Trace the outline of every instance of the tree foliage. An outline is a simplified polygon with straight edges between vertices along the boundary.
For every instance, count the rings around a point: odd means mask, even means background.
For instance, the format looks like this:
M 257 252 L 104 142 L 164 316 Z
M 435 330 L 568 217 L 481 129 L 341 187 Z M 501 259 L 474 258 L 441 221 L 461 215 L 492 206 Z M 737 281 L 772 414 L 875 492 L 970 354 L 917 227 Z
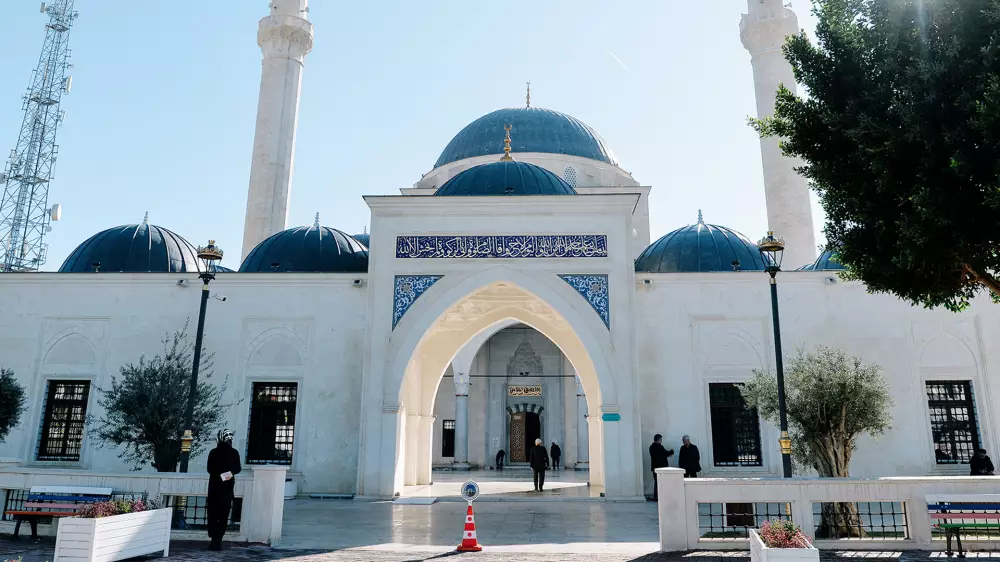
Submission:
M 0 442 L 4 441 L 12 429 L 17 426 L 24 411 L 26 401 L 24 387 L 20 385 L 11 370 L 4 368 L 0 368 Z
M 778 91 L 774 117 L 750 121 L 762 136 L 780 136 L 784 152 L 805 161 L 800 170 L 818 193 L 827 217 L 825 228 L 828 244 L 848 270 L 845 276 L 863 281 L 871 292 L 890 292 L 914 303 L 960 310 L 985 287 L 1000 301 L 1000 229 L 996 228 L 1000 209 L 1000 0 L 813 0 L 818 21 L 815 44 L 803 33 L 788 40 L 783 49 L 797 80 L 808 88 L 808 96 L 798 97 L 783 87 Z
M 139 470 L 149 462 L 159 472 L 174 472 L 179 461 L 180 441 L 185 425 L 185 411 L 189 393 L 193 360 L 193 345 L 188 338 L 186 327 L 163 338 L 164 352 L 148 360 L 143 355 L 136 364 L 126 364 L 120 368 L 120 377 L 113 377 L 109 389 L 98 388 L 101 394 L 99 403 L 103 411 L 102 418 L 89 420 L 91 434 L 100 444 L 120 448 L 122 460 L 133 465 L 133 470 Z M 212 355 L 202 355 L 193 421 L 194 442 L 190 456 L 195 457 L 214 438 L 213 433 L 219 429 L 229 405 L 222 402 L 227 383 L 217 387 L 207 380 L 212 377 Z

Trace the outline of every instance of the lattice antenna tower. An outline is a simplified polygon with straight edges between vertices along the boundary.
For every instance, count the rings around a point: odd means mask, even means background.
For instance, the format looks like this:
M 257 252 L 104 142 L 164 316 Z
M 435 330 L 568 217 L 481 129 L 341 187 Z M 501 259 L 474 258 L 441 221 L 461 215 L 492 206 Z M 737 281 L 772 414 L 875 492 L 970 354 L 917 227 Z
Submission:
M 23 102 L 24 117 L 16 147 L 11 151 L 9 160 L 0 176 L 0 183 L 4 188 L 0 204 L 0 271 L 11 272 L 36 271 L 45 263 L 47 246 L 43 241 L 45 234 L 51 230 L 50 222 L 59 220 L 61 212 L 60 205 L 48 206 L 48 191 L 58 153 L 56 133 L 66 114 L 60 108 L 61 96 L 70 91 L 72 77 L 67 74 L 71 68 L 69 42 L 70 30 L 78 14 L 73 8 L 74 0 L 55 0 L 49 4 L 41 3 L 41 12 L 49 17 L 41 54 Z

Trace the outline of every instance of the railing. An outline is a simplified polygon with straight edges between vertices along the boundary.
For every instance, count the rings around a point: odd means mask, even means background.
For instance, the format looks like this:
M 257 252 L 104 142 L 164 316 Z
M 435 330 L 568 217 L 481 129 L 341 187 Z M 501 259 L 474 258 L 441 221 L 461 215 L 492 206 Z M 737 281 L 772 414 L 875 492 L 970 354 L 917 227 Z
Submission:
M 682 469 L 657 469 L 661 550 L 668 551 L 699 549 L 747 549 L 748 529 L 757 528 L 766 520 L 785 519 L 796 523 L 818 548 L 851 549 L 861 550 L 944 549 L 943 536 L 933 530 L 925 496 L 944 494 L 1000 494 L 1000 477 L 898 477 L 871 479 L 798 478 L 791 479 L 771 478 L 728 479 L 722 478 L 684 479 Z M 962 542 L 978 548 L 1000 549 L 1000 537 L 974 533 Z M 983 517 L 1000 518 L 1000 514 L 990 514 Z

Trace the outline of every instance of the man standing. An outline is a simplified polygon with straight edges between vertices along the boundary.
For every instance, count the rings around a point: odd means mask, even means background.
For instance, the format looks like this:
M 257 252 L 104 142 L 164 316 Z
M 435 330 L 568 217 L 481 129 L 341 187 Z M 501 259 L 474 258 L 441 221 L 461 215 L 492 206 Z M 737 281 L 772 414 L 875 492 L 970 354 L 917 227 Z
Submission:
M 207 461 L 207 471 L 209 475 L 209 480 L 206 505 L 207 511 L 207 528 L 211 541 L 209 550 L 217 551 L 221 550 L 222 539 L 227 527 L 234 494 L 235 480 L 235 475 L 241 472 L 241 465 L 239 452 L 232 446 L 233 434 L 231 430 L 226 429 L 218 432 L 217 438 L 218 444 L 209 454 Z
M 979 449 L 974 457 L 970 461 L 970 476 L 994 475 L 994 466 L 985 449 Z
M 504 462 L 506 454 L 504 450 L 502 449 L 497 452 L 496 457 L 496 468 L 498 471 L 503 469 Z
M 684 435 L 682 439 L 683 444 L 678 455 L 678 466 L 685 470 L 685 477 L 695 478 L 702 469 L 700 463 L 700 454 L 698 448 L 691 443 L 688 435 Z
M 653 443 L 650 445 L 649 450 L 654 483 L 652 501 L 658 501 L 658 493 L 656 469 L 669 466 L 669 457 L 674 454 L 674 450 L 667 450 L 662 446 L 662 434 L 656 434 L 653 439 Z
M 535 491 L 542 491 L 543 489 L 546 469 L 549 463 L 548 453 L 542 443 L 541 439 L 535 439 L 535 446 L 531 449 L 529 457 L 529 463 L 533 471 Z
M 552 442 L 551 447 L 551 452 L 552 466 L 553 470 L 558 470 L 560 465 L 561 453 L 561 448 L 554 442 Z

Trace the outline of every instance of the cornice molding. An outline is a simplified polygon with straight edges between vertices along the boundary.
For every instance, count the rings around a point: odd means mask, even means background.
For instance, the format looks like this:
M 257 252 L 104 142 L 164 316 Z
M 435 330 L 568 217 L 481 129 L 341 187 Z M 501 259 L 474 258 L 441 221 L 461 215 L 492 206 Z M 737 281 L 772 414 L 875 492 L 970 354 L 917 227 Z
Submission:
M 258 36 L 258 45 L 262 50 L 265 57 L 272 56 L 287 56 L 300 59 L 312 51 L 314 39 L 314 27 L 312 23 L 300 17 L 284 15 L 272 15 L 262 18 L 259 23 Z
M 603 194 L 584 194 L 572 196 L 521 196 L 501 197 L 491 196 L 417 197 L 401 195 L 368 195 L 363 197 L 372 212 L 384 216 L 402 216 L 420 214 L 435 214 L 451 216 L 480 214 L 491 217 L 516 216 L 550 216 L 554 213 L 564 216 L 571 215 L 584 215 L 596 213 L 603 215 L 615 214 L 632 215 L 640 199 L 641 193 L 627 191 L 623 193 Z

